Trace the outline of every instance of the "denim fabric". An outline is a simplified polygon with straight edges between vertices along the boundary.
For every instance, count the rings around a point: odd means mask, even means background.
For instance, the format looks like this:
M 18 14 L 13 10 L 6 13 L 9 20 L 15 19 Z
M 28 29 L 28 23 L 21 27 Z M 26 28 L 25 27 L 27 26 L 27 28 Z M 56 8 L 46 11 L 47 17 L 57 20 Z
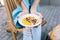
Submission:
M 41 40 L 41 25 L 40 25 L 36 28 L 30 28 L 30 32 L 32 33 L 28 33 L 27 30 L 29 28 L 25 28 L 23 31 L 23 40 Z

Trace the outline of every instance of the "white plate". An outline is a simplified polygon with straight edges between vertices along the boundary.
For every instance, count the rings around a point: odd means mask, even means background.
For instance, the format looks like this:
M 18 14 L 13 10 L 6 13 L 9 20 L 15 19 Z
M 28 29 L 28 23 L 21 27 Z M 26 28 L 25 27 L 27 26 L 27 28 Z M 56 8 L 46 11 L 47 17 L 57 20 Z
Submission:
M 28 27 L 34 27 L 40 24 L 41 24 L 42 20 L 40 17 L 34 14 L 27 14 L 25 15 L 24 15 L 19 18 L 18 18 L 18 22 L 23 26 Z M 37 19 L 38 19 L 38 23 L 34 25 L 29 25 L 31 26 L 25 25 L 23 24 L 22 21 L 24 18 L 28 17 L 31 16 Z M 19 16 L 20 15 L 19 13 L 18 17 Z

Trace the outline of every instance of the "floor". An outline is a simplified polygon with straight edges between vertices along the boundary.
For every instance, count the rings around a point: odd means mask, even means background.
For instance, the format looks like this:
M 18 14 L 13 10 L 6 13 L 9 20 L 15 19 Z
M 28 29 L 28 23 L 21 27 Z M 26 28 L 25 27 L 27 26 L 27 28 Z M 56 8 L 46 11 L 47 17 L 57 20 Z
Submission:
M 44 17 L 44 18 L 47 22 L 47 24 L 46 25 L 42 27 L 42 35 L 41 40 L 46 40 L 46 37 L 49 31 L 51 31 L 53 28 L 54 27 L 58 24 L 60 23 L 60 7 L 58 6 L 49 6 L 45 5 L 47 6 L 41 6 L 41 13 Z M 5 9 L 4 7 L 0 7 L 0 40 L 13 40 L 12 37 L 12 36 L 10 32 L 9 33 L 4 30 L 4 28 L 8 27 L 10 26 L 6 23 L 8 22 Z M 22 33 L 17 33 L 17 40 L 22 40 L 22 35 L 23 37 Z

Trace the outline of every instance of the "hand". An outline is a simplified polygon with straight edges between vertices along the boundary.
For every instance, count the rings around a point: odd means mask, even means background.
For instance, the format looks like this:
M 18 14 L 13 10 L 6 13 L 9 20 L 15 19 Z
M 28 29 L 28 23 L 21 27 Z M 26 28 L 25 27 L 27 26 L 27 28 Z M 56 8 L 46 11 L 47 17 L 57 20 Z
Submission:
M 34 11 L 33 11 L 30 13 L 35 14 L 41 18 L 42 20 L 43 17 L 41 13 Z
M 30 9 L 32 10 L 30 10 L 32 14 L 36 14 L 37 15 L 41 18 L 43 18 L 42 14 L 36 11 L 36 9 L 32 8 Z
M 21 12 L 18 16 L 19 19 L 20 17 L 25 15 L 29 13 L 30 12 L 28 12 L 24 11 L 26 12 Z
M 31 14 L 33 12 L 36 12 L 36 9 L 32 7 L 30 10 Z
M 41 14 L 41 13 L 34 11 L 32 11 L 31 14 L 34 14 L 40 17 L 41 20 L 43 17 Z M 41 23 L 40 24 L 34 27 L 35 28 L 37 28 Z

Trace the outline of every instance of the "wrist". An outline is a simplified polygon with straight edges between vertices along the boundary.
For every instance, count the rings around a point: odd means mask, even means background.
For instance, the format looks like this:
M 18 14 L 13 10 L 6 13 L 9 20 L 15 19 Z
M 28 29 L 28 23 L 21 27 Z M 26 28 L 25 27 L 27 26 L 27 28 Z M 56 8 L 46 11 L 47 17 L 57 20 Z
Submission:
M 30 13 L 35 12 L 36 12 L 36 9 L 32 8 L 30 11 L 32 12 Z
M 28 12 L 28 10 L 23 10 L 23 12 Z

